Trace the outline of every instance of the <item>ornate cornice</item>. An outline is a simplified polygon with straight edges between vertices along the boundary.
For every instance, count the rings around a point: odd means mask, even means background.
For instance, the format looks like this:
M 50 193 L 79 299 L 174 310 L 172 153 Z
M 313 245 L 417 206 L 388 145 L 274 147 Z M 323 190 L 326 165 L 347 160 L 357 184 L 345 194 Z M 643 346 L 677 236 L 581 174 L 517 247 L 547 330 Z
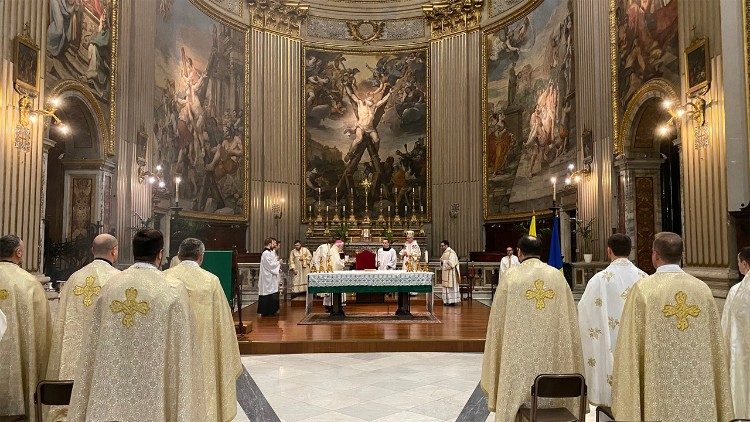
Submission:
M 299 36 L 301 26 L 307 17 L 309 5 L 298 2 L 293 4 L 276 0 L 248 0 L 248 7 L 252 26 L 270 30 L 280 33 L 295 36 Z
M 304 37 L 308 37 L 332 40 L 358 41 L 366 45 L 375 42 L 408 40 L 425 39 L 425 21 L 423 17 L 379 20 L 346 20 L 310 15 L 306 21 Z M 373 28 L 367 28 L 369 22 Z
M 363 43 L 368 44 L 373 41 L 380 39 L 382 37 L 385 26 L 385 22 L 380 21 L 362 20 L 357 21 L 347 21 L 346 23 L 349 35 L 354 39 Z
M 484 4 L 484 0 L 448 0 L 437 2 L 426 5 L 422 8 L 426 19 L 430 25 L 432 39 L 440 38 L 457 33 L 479 28 L 481 21 L 481 11 Z

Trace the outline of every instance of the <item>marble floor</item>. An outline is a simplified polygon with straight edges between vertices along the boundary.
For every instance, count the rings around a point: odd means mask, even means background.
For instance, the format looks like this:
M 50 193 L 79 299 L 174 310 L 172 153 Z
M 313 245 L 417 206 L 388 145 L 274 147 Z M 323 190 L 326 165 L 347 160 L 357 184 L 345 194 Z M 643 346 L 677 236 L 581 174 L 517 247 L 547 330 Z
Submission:
M 345 353 L 288 355 L 255 355 L 242 357 L 246 372 L 238 383 L 238 421 L 337 422 L 349 422 L 374 421 L 379 422 L 494 421 L 494 414 L 488 414 L 485 403 L 476 388 L 480 377 L 482 353 L 431 353 Z M 588 414 L 587 421 L 594 420 L 593 414 Z

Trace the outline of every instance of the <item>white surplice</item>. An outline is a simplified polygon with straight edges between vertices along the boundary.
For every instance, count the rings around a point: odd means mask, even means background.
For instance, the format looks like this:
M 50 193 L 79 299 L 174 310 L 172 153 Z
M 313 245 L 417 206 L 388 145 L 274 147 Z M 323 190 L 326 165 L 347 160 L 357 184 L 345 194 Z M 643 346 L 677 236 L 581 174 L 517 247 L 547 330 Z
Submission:
M 397 263 L 397 254 L 394 248 L 390 247 L 388 251 L 385 251 L 382 247 L 377 251 L 376 260 L 377 269 L 382 271 L 383 270 L 392 270 L 396 269 Z
M 267 248 L 262 254 L 260 266 L 259 289 L 259 295 L 263 296 L 272 294 L 278 292 L 279 286 L 280 263 L 277 254 Z
M 413 242 L 406 242 L 400 252 L 403 261 L 404 269 L 406 269 L 406 264 L 407 260 L 411 260 L 415 262 L 419 261 L 421 257 L 421 250 L 416 240 L 411 241 Z
M 500 267 L 500 277 L 510 268 L 520 265 L 520 262 L 517 256 L 513 255 L 509 256 L 505 255 L 501 260 Z
M 585 366 L 589 401 L 593 404 L 598 405 L 611 406 L 611 388 L 613 364 L 613 354 L 618 333 L 619 323 L 627 295 L 633 285 L 647 275 L 626 258 L 617 258 L 607 268 L 593 276 L 589 281 L 578 305 L 579 323 L 583 352 L 584 362 L 593 362 L 594 366 L 589 364 Z
M 731 394 L 736 418 L 750 418 L 750 273 L 748 273 L 741 282 L 731 288 L 725 301 L 722 317 L 722 326 L 725 344 L 729 356 L 729 367 Z

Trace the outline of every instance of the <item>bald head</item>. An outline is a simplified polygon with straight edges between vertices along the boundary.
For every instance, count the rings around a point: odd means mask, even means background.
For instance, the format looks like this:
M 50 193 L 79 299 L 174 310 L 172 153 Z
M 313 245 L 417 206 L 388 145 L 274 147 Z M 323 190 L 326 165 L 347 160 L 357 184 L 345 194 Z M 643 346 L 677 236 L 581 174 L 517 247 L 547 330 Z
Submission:
M 94 239 L 92 243 L 92 251 L 94 258 L 105 259 L 113 263 L 117 260 L 118 254 L 118 242 L 116 238 L 109 234 L 99 234 Z
M 683 251 L 683 242 L 680 236 L 671 232 L 661 232 L 656 235 L 653 244 L 652 260 L 655 267 L 658 267 L 662 265 L 673 264 L 678 265 L 681 263 Z

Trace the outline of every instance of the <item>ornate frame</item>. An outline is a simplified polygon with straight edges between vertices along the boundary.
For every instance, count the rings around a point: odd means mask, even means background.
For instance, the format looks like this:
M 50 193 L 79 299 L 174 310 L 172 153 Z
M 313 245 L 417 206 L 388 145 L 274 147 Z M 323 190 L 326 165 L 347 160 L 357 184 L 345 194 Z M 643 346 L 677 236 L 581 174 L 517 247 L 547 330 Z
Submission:
M 686 92 L 689 97 L 708 89 L 710 87 L 711 81 L 710 48 L 707 36 L 695 39 L 684 51 L 685 65 L 685 82 Z M 704 61 L 705 79 L 694 86 L 690 86 L 690 75 L 689 58 L 690 54 L 700 49 L 703 49 L 704 55 Z
M 305 192 L 306 188 L 305 177 L 307 171 L 306 138 L 306 132 L 305 84 L 305 59 L 307 50 L 315 50 L 329 52 L 341 52 L 353 55 L 390 54 L 399 53 L 406 53 L 418 51 L 425 51 L 426 89 L 425 95 L 427 99 L 426 105 L 425 130 L 427 172 L 425 184 L 425 223 L 432 222 L 431 213 L 432 209 L 431 198 L 431 124 L 430 120 L 431 114 L 431 79 L 430 52 L 429 46 L 405 48 L 375 49 L 354 49 L 342 46 L 322 46 L 318 44 L 303 44 L 301 55 L 300 106 L 301 113 L 300 136 L 300 143 L 302 163 L 300 199 L 301 224 L 306 224 L 310 222 L 305 211 L 307 206 Z
M 23 33 L 16 36 L 13 41 L 13 58 L 14 62 L 13 71 L 13 81 L 17 88 L 28 92 L 39 93 L 39 88 L 40 48 L 35 42 L 27 33 L 28 27 L 26 27 Z M 33 51 L 35 55 L 35 68 L 33 85 L 30 81 L 24 81 L 19 78 L 19 58 L 22 47 Z
M 212 9 L 199 0 L 187 0 L 200 11 L 215 20 L 231 28 L 244 33 L 244 52 L 243 56 L 244 78 L 244 84 L 243 89 L 244 97 L 243 112 L 244 134 L 243 143 L 244 153 L 243 158 L 244 174 L 243 199 L 244 215 L 223 215 L 193 211 L 180 211 L 180 217 L 210 221 L 248 222 L 250 218 L 250 161 L 249 156 L 250 150 L 249 146 L 250 138 L 250 79 L 251 75 L 250 71 L 251 33 L 252 26 L 248 25 L 232 20 Z
M 619 104 L 619 84 L 618 53 L 617 0 L 610 0 L 609 7 L 610 41 L 610 73 L 611 93 L 612 123 L 612 130 L 614 142 L 614 155 L 618 156 L 624 153 L 624 144 L 621 138 L 619 113 L 620 109 Z
M 493 34 L 502 28 L 516 22 L 535 10 L 545 0 L 530 0 L 521 7 L 494 23 L 482 29 L 481 40 L 481 99 L 482 103 L 481 107 L 482 119 L 482 193 L 483 217 L 485 221 L 514 221 L 535 215 L 541 217 L 552 215 L 552 212 L 548 210 L 541 210 L 537 212 L 527 212 L 503 214 L 490 214 L 488 210 L 488 184 L 486 168 L 487 166 L 487 126 L 488 122 L 487 109 L 488 94 L 487 89 L 488 80 L 487 71 L 487 63 L 488 57 L 487 50 L 489 45 L 488 40 L 489 36 Z

